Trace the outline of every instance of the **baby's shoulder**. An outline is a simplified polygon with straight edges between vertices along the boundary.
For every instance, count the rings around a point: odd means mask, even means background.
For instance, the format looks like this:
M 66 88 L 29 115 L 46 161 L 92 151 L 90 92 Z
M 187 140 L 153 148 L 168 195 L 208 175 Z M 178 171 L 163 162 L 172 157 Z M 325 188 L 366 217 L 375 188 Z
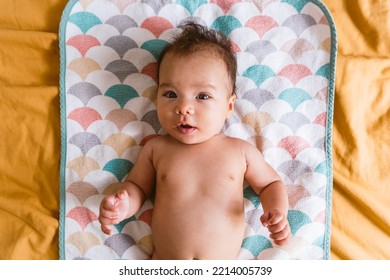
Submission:
M 229 144 L 239 149 L 243 154 L 243 155 L 247 157 L 249 153 L 250 154 L 257 154 L 261 153 L 259 149 L 253 144 L 245 140 L 239 138 L 229 137 L 228 136 L 228 141 L 231 143 Z
M 247 141 L 239 138 L 227 136 L 226 139 L 229 143 L 231 145 L 232 145 L 246 149 L 251 148 L 256 148 L 256 147 Z
M 162 150 L 167 149 L 170 145 L 171 140 L 165 135 L 161 135 L 158 134 L 154 135 L 149 137 L 149 138 L 144 145 L 144 147 L 142 148 L 155 152 L 162 149 Z

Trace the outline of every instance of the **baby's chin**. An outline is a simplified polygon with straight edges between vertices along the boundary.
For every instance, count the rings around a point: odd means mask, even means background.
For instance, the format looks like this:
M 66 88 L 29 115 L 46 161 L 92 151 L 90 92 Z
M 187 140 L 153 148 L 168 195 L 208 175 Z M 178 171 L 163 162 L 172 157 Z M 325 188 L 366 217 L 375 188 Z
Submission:
M 183 144 L 190 145 L 195 145 L 203 143 L 211 139 L 220 134 L 220 133 L 217 134 L 205 137 L 197 137 L 193 136 L 189 137 L 179 137 L 175 135 L 172 135 L 168 134 L 170 137 Z
M 182 139 L 174 137 L 173 137 L 175 140 L 183 144 L 190 145 L 194 145 L 202 143 L 208 140 L 208 139 L 203 140 L 193 139 Z

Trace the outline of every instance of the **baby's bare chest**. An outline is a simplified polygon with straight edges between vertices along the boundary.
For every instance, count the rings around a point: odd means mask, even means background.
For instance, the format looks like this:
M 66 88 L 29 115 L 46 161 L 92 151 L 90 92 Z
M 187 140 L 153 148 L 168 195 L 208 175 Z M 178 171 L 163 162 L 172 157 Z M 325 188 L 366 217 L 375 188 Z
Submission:
M 170 153 L 162 154 L 157 162 L 156 161 L 157 182 L 166 183 L 182 183 L 202 185 L 204 183 L 214 182 L 223 183 L 242 183 L 246 167 L 246 163 L 242 154 L 238 151 L 226 150 L 190 150 L 188 151 L 174 151 Z

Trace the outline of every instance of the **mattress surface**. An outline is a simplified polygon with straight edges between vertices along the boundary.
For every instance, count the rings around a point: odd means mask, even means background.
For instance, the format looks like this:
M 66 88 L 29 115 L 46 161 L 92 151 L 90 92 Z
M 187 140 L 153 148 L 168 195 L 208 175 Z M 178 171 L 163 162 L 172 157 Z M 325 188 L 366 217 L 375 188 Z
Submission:
M 61 14 L 67 2 L 63 0 L 32 1 L 22 0 L 17 1 L 3 0 L 0 12 L 0 132 L 2 136 L 0 143 L 0 246 L 0 259 L 58 259 L 59 172 L 60 166 L 59 62 L 58 31 Z M 388 159 L 390 152 L 390 109 L 390 76 L 389 41 L 390 1 L 356 0 L 353 5 L 347 0 L 332 1 L 324 0 L 334 19 L 338 34 L 338 51 L 333 131 L 333 164 L 334 184 L 332 210 L 331 259 L 390 259 L 390 163 Z

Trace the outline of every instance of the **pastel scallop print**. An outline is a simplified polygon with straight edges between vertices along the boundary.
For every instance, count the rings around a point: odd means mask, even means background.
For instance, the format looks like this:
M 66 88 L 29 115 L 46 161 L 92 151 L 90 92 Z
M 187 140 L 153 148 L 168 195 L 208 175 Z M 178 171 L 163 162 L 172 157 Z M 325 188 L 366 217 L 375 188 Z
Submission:
M 326 158 L 326 136 L 327 108 L 330 73 L 330 51 L 331 37 L 329 23 L 324 12 L 309 0 L 263 0 L 259 1 L 215 0 L 140 1 L 134 0 L 82 0 L 71 3 L 64 33 L 65 63 L 65 114 L 66 129 L 65 198 L 66 202 L 64 242 L 66 259 L 147 259 L 154 252 L 150 228 L 153 210 L 153 203 L 148 200 L 136 215 L 112 227 L 115 233 L 111 236 L 104 235 L 97 220 L 99 203 L 105 194 L 113 190 L 132 168 L 143 145 L 150 139 L 163 132 L 157 118 L 155 99 L 157 83 L 157 60 L 161 51 L 170 41 L 176 28 L 190 19 L 221 31 L 231 39 L 238 59 L 237 92 L 238 98 L 233 116 L 225 123 L 224 132 L 228 135 L 246 140 L 259 148 L 268 162 L 279 172 L 288 190 L 290 205 L 288 217 L 293 233 L 292 241 L 286 248 L 275 246 L 258 220 L 262 213 L 261 203 L 250 187 L 244 189 L 246 228 L 239 259 L 323 259 L 325 255 L 324 239 L 327 219 L 326 204 L 328 165 Z

